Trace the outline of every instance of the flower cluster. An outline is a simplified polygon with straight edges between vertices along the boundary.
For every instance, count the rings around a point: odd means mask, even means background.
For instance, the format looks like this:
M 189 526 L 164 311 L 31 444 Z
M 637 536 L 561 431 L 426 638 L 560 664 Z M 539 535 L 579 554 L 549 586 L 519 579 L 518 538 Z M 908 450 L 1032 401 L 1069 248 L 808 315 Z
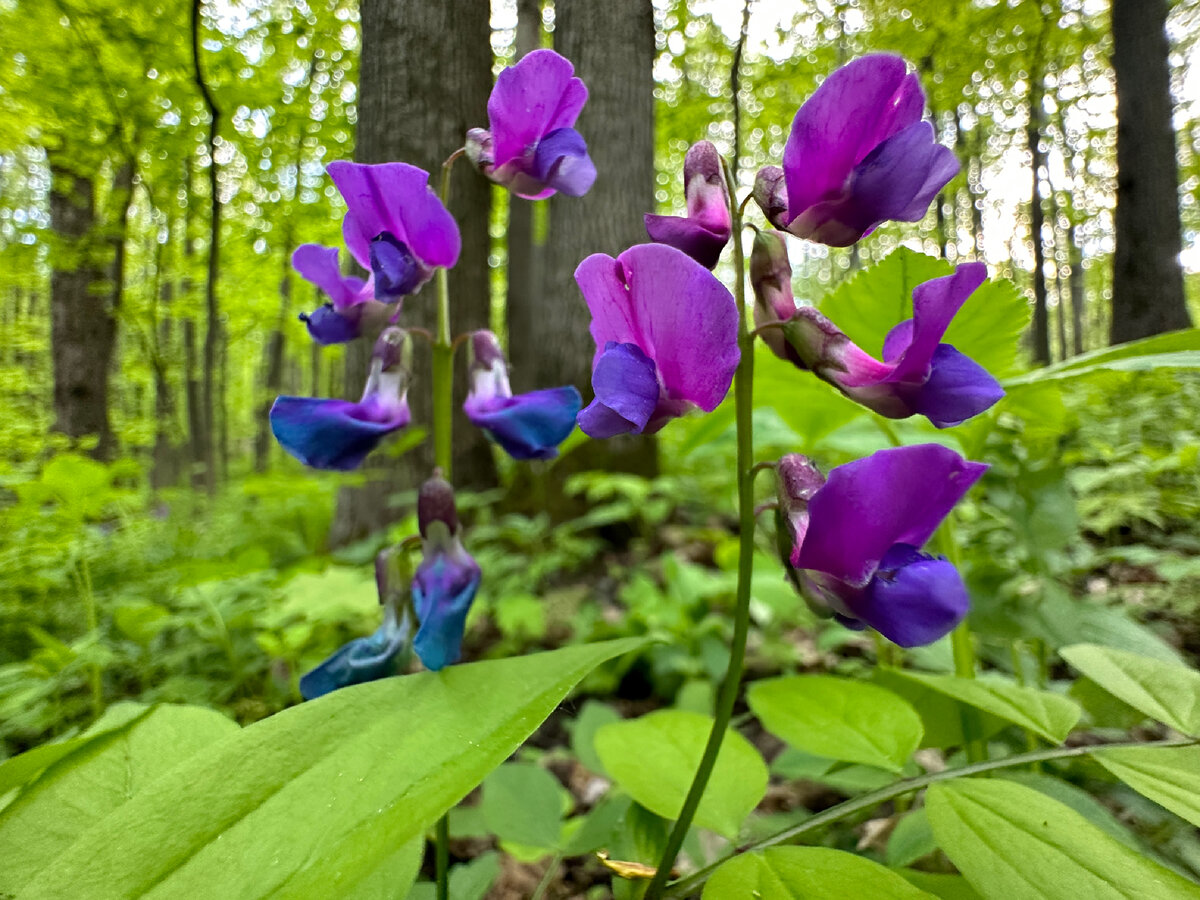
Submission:
M 338 248 L 306 243 L 293 253 L 294 270 L 329 296 L 326 304 L 301 318 L 316 343 L 333 344 L 375 337 L 364 393 L 358 403 L 338 399 L 279 396 L 271 408 L 270 424 L 280 445 L 303 464 L 316 469 L 356 469 L 386 436 L 405 427 L 411 419 L 407 396 L 413 373 L 412 339 L 426 332 L 399 327 L 403 299 L 416 295 L 438 270 L 455 266 L 461 250 L 460 230 L 443 200 L 430 189 L 428 172 L 403 162 L 369 165 L 338 161 L 326 169 L 346 204 L 342 232 L 347 251 L 368 277 L 341 274 Z M 406 564 L 407 543 L 383 552 L 376 565 L 384 622 L 373 635 L 351 641 L 300 680 L 305 698 L 393 673 L 407 659 L 410 647 L 426 667 L 436 671 L 458 659 L 467 614 L 482 578 L 479 567 L 463 547 L 452 487 L 439 470 L 419 490 L 417 512 L 423 559 L 410 577 L 397 574 Z M 533 52 L 500 75 L 488 104 L 489 130 L 472 129 L 447 164 L 463 153 L 489 178 L 523 197 L 542 198 L 557 192 L 576 197 L 588 192 L 596 176 L 583 137 L 573 128 L 588 95 L 569 62 L 551 50 Z M 582 405 L 578 389 L 566 386 L 513 395 L 506 360 L 494 333 L 479 330 L 450 343 L 439 327 L 440 348 L 450 355 L 464 341 L 470 352 L 470 388 L 463 408 L 469 420 L 515 460 L 550 460 L 573 429 Z M 438 316 L 444 316 L 449 300 L 443 297 Z
M 900 57 L 878 54 L 859 58 L 830 75 L 796 114 L 780 166 L 767 166 L 756 174 L 752 195 L 771 228 L 757 229 L 748 271 L 755 296 L 754 331 L 777 356 L 831 384 L 853 400 L 887 418 L 923 415 L 940 429 L 958 424 L 988 409 L 1004 395 L 996 379 L 944 339 L 952 319 L 987 276 L 983 264 L 960 265 L 954 274 L 919 285 L 913 292 L 913 316 L 892 326 L 876 360 L 815 309 L 795 302 L 787 243 L 789 235 L 837 247 L 850 246 L 886 221 L 918 221 L 959 167 L 953 153 L 935 142 L 933 127 L 923 120 L 924 97 L 916 77 Z M 711 412 L 724 398 L 751 339 L 736 300 L 710 273 L 741 221 L 721 159 L 712 143 L 703 140 L 690 148 L 684 161 L 685 216 L 646 215 L 646 229 L 654 244 L 634 246 L 615 258 L 597 254 L 583 261 L 575 276 L 592 316 L 594 399 L 578 416 L 581 429 L 594 438 L 653 431 L 694 407 Z M 870 626 L 902 647 L 929 643 L 948 633 L 968 611 L 968 592 L 952 563 L 921 551 L 939 524 L 987 468 L 943 447 L 930 444 L 890 450 L 832 469 L 827 480 L 809 460 L 792 453 L 778 462 L 777 532 L 787 575 L 811 605 L 853 627 Z

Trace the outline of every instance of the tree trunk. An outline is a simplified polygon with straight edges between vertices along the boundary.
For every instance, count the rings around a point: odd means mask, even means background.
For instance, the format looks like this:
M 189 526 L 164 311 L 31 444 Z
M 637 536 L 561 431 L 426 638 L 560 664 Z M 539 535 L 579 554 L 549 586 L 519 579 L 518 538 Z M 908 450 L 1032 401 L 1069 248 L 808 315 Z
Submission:
M 1165 29 L 1168 7 L 1166 0 L 1113 0 L 1111 7 L 1113 38 L 1113 60 L 1117 97 L 1117 183 L 1110 341 L 1114 344 L 1190 326 L 1179 257 L 1181 249 L 1176 146 L 1172 122 L 1168 46 Z
M 54 393 L 55 429 L 72 438 L 95 436 L 99 441 L 90 453 L 98 459 L 107 459 L 112 449 L 112 435 L 108 418 L 109 370 L 115 326 L 102 285 L 104 273 L 99 263 L 95 238 L 96 215 L 93 180 L 69 169 L 51 157 L 52 186 L 50 196 L 51 225 L 61 245 L 52 259 L 55 266 L 51 274 L 51 349 L 54 373 Z
M 967 187 L 971 208 L 974 260 L 979 261 L 984 260 L 983 206 L 985 195 L 983 187 L 983 141 L 978 113 L 972 132 L 972 151 L 968 161 Z
M 508 328 L 508 353 L 512 368 L 511 379 L 514 390 L 524 392 L 539 388 L 531 365 L 539 352 L 535 331 L 541 273 L 543 245 L 534 240 L 535 205 L 531 202 L 510 194 L 507 239 L 507 272 L 506 313 Z M 542 12 L 540 0 L 518 0 L 515 51 L 518 59 L 542 45 Z
M 292 245 L 291 228 L 285 228 L 283 263 L 280 284 L 280 311 L 279 320 L 269 334 L 265 354 L 265 376 L 262 391 L 262 401 L 258 406 L 256 420 L 257 427 L 255 441 L 255 472 L 265 472 L 269 466 L 271 449 L 274 440 L 270 430 L 269 417 L 270 409 L 281 388 L 282 382 L 285 340 L 283 326 L 291 306 L 291 276 L 290 249 Z
M 1074 220 L 1068 220 L 1066 238 L 1070 271 L 1068 275 L 1072 324 L 1072 347 L 1074 356 L 1083 353 L 1085 349 L 1084 335 L 1085 307 L 1085 286 L 1082 250 L 1076 232 Z
M 1032 323 L 1031 346 L 1035 365 L 1048 365 L 1051 361 L 1043 231 L 1044 219 L 1040 186 L 1042 170 L 1045 164 L 1045 155 L 1041 147 L 1044 87 L 1041 66 L 1039 37 L 1039 51 L 1035 56 L 1030 86 L 1027 134 L 1031 163 L 1030 227 L 1034 256 L 1033 279 L 1034 307 Z
M 556 6 L 555 48 L 572 62 L 589 89 L 589 99 L 576 126 L 586 139 L 599 176 L 590 192 L 580 199 L 556 195 L 550 199 L 544 277 L 537 313 L 533 318 L 536 356 L 527 363 L 535 384 L 545 387 L 574 383 L 589 399 L 594 344 L 589 333 L 590 316 L 572 275 L 581 260 L 596 251 L 615 256 L 634 244 L 647 242 L 642 214 L 654 210 L 654 109 L 652 67 L 656 47 L 651 0 L 614 0 L 605 4 L 569 0 Z M 589 467 L 653 475 L 657 469 L 654 441 L 643 436 L 587 443 L 555 467 L 556 479 Z M 673 136 L 693 141 L 703 134 Z
M 404 161 L 430 171 L 433 189 L 439 185 L 442 161 L 463 144 L 468 127 L 487 126 L 486 102 L 492 85 L 489 5 L 475 0 L 447 0 L 438 4 L 416 0 L 363 0 L 361 7 L 362 32 L 356 158 L 361 163 Z M 452 332 L 457 333 L 490 326 L 489 231 L 491 186 L 463 160 L 453 172 L 450 207 L 462 232 L 462 254 L 449 276 Z M 428 439 L 398 460 L 377 453 L 368 463 L 368 484 L 341 491 L 330 541 L 342 543 L 383 528 L 396 517 L 388 497 L 399 490 L 414 491 L 434 467 L 432 440 Z M 456 370 L 453 479 L 458 486 L 481 487 L 496 483 L 494 460 L 484 435 L 468 423 L 460 408 L 465 392 L 465 356 L 460 353 Z M 429 427 L 432 404 L 428 347 L 417 340 L 410 400 L 414 426 Z M 404 324 L 432 329 L 435 319 L 435 289 L 433 283 L 405 301 Z M 350 395 L 362 390 L 372 343 L 369 338 L 346 347 L 346 388 Z

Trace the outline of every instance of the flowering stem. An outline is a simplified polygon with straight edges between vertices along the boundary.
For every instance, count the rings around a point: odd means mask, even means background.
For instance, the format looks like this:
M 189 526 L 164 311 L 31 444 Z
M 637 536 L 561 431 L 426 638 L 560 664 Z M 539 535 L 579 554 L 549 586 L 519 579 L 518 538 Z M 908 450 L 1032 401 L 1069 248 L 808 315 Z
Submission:
M 967 619 L 964 619 L 951 634 L 951 641 L 955 675 L 960 678 L 975 679 L 977 665 L 973 639 Z M 983 738 L 981 721 L 976 709 L 964 706 L 961 711 L 963 733 L 965 741 L 965 748 L 968 760 L 973 763 L 981 762 L 987 759 L 987 747 Z M 961 562 L 959 548 L 954 529 L 953 512 L 951 512 L 941 526 L 939 540 L 942 552 L 961 574 Z
M 449 900 L 448 881 L 449 856 L 448 847 L 449 840 L 448 815 L 444 815 L 439 820 L 436 827 L 436 872 L 437 894 L 438 900 Z
M 753 411 L 753 373 L 754 347 L 748 324 L 745 296 L 745 258 L 741 240 L 741 214 L 744 206 L 735 206 L 736 186 L 726 163 L 725 175 L 728 186 L 731 208 L 735 281 L 734 294 L 739 313 L 738 343 L 741 357 L 735 374 L 734 394 L 737 431 L 737 479 L 739 514 L 739 548 L 737 598 L 729 663 L 716 704 L 715 717 L 701 760 L 652 880 L 647 887 L 645 898 L 651 900 L 661 896 L 711 775 L 732 716 L 743 670 L 748 629 L 755 528 L 752 415 Z
M 1115 743 L 1053 748 L 969 765 L 903 780 L 828 808 L 775 834 L 740 848 L 737 852 L 716 861 L 670 886 L 665 896 L 674 897 L 694 896 L 696 890 L 719 867 L 738 854 L 758 851 L 791 841 L 847 817 L 876 807 L 883 803 L 936 783 L 998 770 L 1053 760 L 1085 756 L 1109 749 L 1132 748 L 1161 748 L 1197 746 L 1196 739 Z

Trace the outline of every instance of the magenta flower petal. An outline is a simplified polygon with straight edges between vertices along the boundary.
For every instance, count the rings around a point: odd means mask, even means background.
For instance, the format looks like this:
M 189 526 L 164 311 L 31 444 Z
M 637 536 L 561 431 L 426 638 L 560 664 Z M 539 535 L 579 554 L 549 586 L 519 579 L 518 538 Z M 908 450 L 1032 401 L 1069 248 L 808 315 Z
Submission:
M 583 81 L 575 77 L 572 63 L 552 50 L 543 49 L 530 52 L 515 65 L 507 68 L 499 74 L 487 105 L 490 129 L 494 142 L 494 163 L 498 168 L 513 159 L 524 156 L 530 147 L 552 131 L 573 126 L 587 99 L 588 93 Z
M 807 208 L 841 192 L 850 173 L 878 145 L 905 127 L 920 119 L 924 100 L 918 80 L 907 73 L 906 63 L 901 57 L 887 54 L 872 54 L 857 59 L 830 74 L 811 97 L 797 111 L 784 152 L 783 160 L 790 216 L 794 218 Z
M 461 246 L 461 237 L 454 219 L 428 185 L 428 173 L 417 167 L 402 163 L 369 165 L 336 160 L 326 168 L 347 204 L 348 210 L 343 223 L 343 232 L 347 247 L 361 266 L 371 267 L 370 242 L 385 232 L 402 243 L 426 267 L 452 267 L 457 261 Z
M 809 508 L 811 523 L 796 562 L 798 568 L 818 570 L 859 589 L 866 586 L 890 548 L 898 543 L 920 547 L 930 538 L 942 520 L 986 470 L 986 465 L 965 460 L 953 451 L 939 445 L 928 444 L 877 451 L 869 457 L 832 469 L 824 486 L 814 495 Z
M 353 276 L 342 276 L 338 262 L 339 248 L 313 244 L 304 244 L 297 248 L 292 254 L 292 266 L 301 277 L 318 287 L 328 295 L 335 309 L 340 310 L 366 301 L 372 297 L 371 287 L 360 278 Z
M 754 196 L 770 222 L 801 237 L 834 246 L 849 246 L 885 220 L 914 221 L 922 217 L 933 197 L 959 169 L 952 152 L 935 144 L 933 129 L 920 121 L 925 100 L 916 76 L 908 73 L 903 58 L 886 54 L 872 54 L 855 60 L 831 74 L 796 114 L 784 153 L 782 173 L 769 166 L 757 175 Z
M 986 266 L 982 262 L 960 264 L 953 275 L 936 278 L 918 285 L 913 292 L 913 320 L 911 341 L 903 353 L 895 356 L 896 368 L 890 380 L 900 381 L 924 376 L 927 372 L 936 349 L 954 317 L 968 298 L 986 279 Z M 895 339 L 889 334 L 892 344 L 895 352 Z M 885 342 L 885 359 L 887 355 L 887 342 Z
M 597 344 L 594 366 L 609 341 L 634 344 L 654 362 L 668 404 L 690 403 L 706 411 L 714 410 L 728 392 L 740 355 L 737 344 L 738 310 L 730 292 L 705 268 L 680 250 L 661 244 L 643 244 L 628 249 L 615 260 L 601 253 L 584 259 L 575 275 L 593 316 L 591 332 Z

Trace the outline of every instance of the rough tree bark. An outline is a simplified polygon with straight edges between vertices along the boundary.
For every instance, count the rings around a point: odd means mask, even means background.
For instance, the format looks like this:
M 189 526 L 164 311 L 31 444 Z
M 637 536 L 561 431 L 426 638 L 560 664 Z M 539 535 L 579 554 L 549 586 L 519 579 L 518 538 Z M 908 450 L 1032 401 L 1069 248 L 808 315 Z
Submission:
M 549 233 L 546 246 L 543 285 L 533 323 L 536 355 L 524 362 L 537 385 L 575 384 L 589 401 L 594 345 L 588 330 L 590 317 L 572 274 L 583 258 L 598 251 L 615 256 L 634 244 L 648 241 L 642 215 L 654 209 L 653 125 L 654 121 L 652 68 L 655 50 L 653 15 L 651 0 L 614 0 L 605 4 L 570 0 L 556 5 L 554 47 L 574 63 L 576 71 L 589 87 L 589 99 L 576 126 L 586 139 L 599 176 L 590 192 L 583 198 L 555 196 L 549 202 Z M 652 476 L 658 469 L 653 439 L 632 436 L 583 445 L 555 467 L 556 483 L 573 471 L 600 467 Z M 680 135 L 694 141 L 703 135 Z
M 99 263 L 96 242 L 96 216 L 93 179 L 69 169 L 51 156 L 52 181 L 50 200 L 51 226 L 58 240 L 51 276 L 51 348 L 54 376 L 55 429 L 72 438 L 97 437 L 98 441 L 91 454 L 105 460 L 112 450 L 112 435 L 108 415 L 109 391 L 109 367 L 116 327 L 103 288 L 104 273 Z
M 489 5 L 478 0 L 447 0 L 438 4 L 416 0 L 363 0 L 361 7 L 362 32 L 356 158 L 361 163 L 404 161 L 429 171 L 435 191 L 440 183 L 442 161 L 463 144 L 468 127 L 487 127 L 486 102 L 492 85 Z M 450 206 L 462 233 L 462 254 L 449 276 L 453 334 L 490 326 L 489 248 L 490 184 L 462 160 L 453 173 Z M 330 541 L 341 544 L 385 527 L 396 517 L 388 498 L 399 491 L 412 491 L 429 475 L 433 465 L 432 440 L 427 440 L 400 459 L 391 459 L 381 452 L 368 461 L 366 486 L 341 491 Z M 461 488 L 494 485 L 496 476 L 491 450 L 481 432 L 470 426 L 459 408 L 465 395 L 465 356 L 460 353 L 456 369 L 453 480 Z M 429 355 L 423 342 L 417 340 L 414 377 L 409 396 L 415 426 L 430 423 Z M 416 296 L 405 299 L 403 324 L 432 328 L 435 318 L 435 285 L 431 282 Z M 371 346 L 367 339 L 348 346 L 346 354 L 346 394 L 362 391 Z
M 1181 251 L 1176 145 L 1173 131 L 1166 24 L 1168 8 L 1167 0 L 1112 0 L 1113 65 L 1117 92 L 1117 181 L 1112 313 L 1110 340 L 1115 344 L 1192 325 L 1186 304 L 1179 255 Z

